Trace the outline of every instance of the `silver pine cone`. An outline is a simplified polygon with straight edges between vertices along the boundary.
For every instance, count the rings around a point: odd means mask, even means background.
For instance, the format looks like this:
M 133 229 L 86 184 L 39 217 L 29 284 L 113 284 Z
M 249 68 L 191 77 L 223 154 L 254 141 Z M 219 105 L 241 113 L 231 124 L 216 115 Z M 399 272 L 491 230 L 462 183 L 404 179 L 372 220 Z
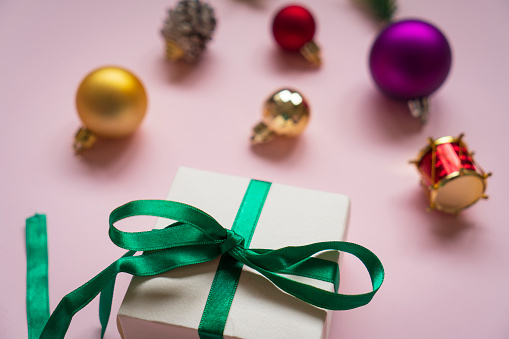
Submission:
M 183 52 L 183 58 L 189 62 L 195 62 L 206 47 L 206 42 L 211 39 L 214 30 L 216 25 L 216 20 L 214 15 L 214 11 L 209 5 L 198 0 L 181 0 L 174 9 L 168 10 L 168 16 L 161 31 L 164 38 L 168 41 L 174 42 Z

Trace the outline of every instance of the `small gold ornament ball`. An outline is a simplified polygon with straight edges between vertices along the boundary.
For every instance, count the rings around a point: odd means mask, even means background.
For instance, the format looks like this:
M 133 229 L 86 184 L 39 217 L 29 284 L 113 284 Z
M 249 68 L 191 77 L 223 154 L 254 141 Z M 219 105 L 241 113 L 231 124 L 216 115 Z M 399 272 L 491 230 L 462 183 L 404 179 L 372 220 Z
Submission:
M 263 108 L 262 117 L 262 121 L 255 126 L 251 138 L 252 144 L 266 143 L 273 139 L 276 135 L 290 137 L 294 137 L 302 133 L 308 123 L 310 116 L 310 108 L 308 102 L 300 93 L 295 90 L 286 88 L 277 91 L 270 96 L 266 101 Z
M 143 119 L 147 108 L 147 98 L 145 90 L 142 84 L 137 77 L 130 72 L 122 68 L 116 67 L 103 67 L 95 70 L 88 74 L 81 83 L 78 89 L 76 99 L 77 110 L 86 130 L 100 137 L 111 138 L 118 138 L 127 136 L 134 132 Z
M 293 137 L 298 135 L 304 130 L 308 123 L 310 112 L 308 103 L 300 93 L 292 89 L 284 89 L 276 92 L 265 102 L 263 110 L 262 121 L 274 132 L 279 135 Z

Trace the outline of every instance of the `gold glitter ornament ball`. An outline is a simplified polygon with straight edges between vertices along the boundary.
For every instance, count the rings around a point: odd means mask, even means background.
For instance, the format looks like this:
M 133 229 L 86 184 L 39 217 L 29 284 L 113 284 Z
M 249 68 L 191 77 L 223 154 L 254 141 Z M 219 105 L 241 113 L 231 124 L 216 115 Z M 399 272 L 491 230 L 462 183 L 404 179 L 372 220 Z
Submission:
M 145 115 L 147 107 L 147 97 L 144 87 L 137 77 L 125 69 L 117 67 L 103 67 L 95 70 L 86 76 L 79 86 L 76 97 L 76 105 L 79 116 L 84 126 L 80 128 L 75 137 L 74 148 L 76 152 L 91 147 L 97 137 L 110 138 L 118 138 L 125 137 L 133 133 L 141 123 Z
M 251 137 L 252 144 L 264 143 L 270 141 L 277 135 L 281 136 L 294 137 L 302 133 L 308 123 L 310 115 L 310 109 L 307 101 L 298 91 L 291 89 L 281 89 L 272 94 L 266 101 L 263 108 L 262 121 L 253 128 L 253 133 Z

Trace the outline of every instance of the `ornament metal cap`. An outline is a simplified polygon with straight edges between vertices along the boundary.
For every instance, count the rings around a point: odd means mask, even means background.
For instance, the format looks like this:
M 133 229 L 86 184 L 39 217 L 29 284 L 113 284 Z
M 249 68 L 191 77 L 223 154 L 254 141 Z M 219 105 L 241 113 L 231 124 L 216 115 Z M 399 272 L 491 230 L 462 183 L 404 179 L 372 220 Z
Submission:
M 168 14 L 161 32 L 166 41 L 166 57 L 171 61 L 175 61 L 182 59 L 188 62 L 196 62 L 206 47 L 206 44 L 211 38 L 216 25 L 216 20 L 214 10 L 209 5 L 198 0 L 182 0 L 177 3 L 175 9 L 169 9 Z
M 102 67 L 91 72 L 82 81 L 78 89 L 76 97 L 76 105 L 78 114 L 84 125 L 76 133 L 73 147 L 76 154 L 92 146 L 98 137 L 107 138 L 120 138 L 132 134 L 142 122 L 147 108 L 147 98 L 145 90 L 138 78 L 130 72 L 122 68 L 116 67 Z
M 425 125 L 427 123 L 429 111 L 429 102 L 427 97 L 423 97 L 421 98 L 414 99 L 408 101 L 408 106 L 411 113 L 412 117 L 420 119 L 422 125 Z
M 317 44 L 312 40 L 307 43 L 299 50 L 302 55 L 314 66 L 317 67 L 321 66 L 322 62 L 321 57 L 321 52 Z
M 75 139 L 73 144 L 73 148 L 76 154 L 80 153 L 84 150 L 90 148 L 95 142 L 97 138 L 97 136 L 92 132 L 86 128 L 84 127 L 80 127 L 76 133 L 75 135 Z
M 270 96 L 264 103 L 262 114 L 262 121 L 257 124 L 253 129 L 251 140 L 251 144 L 257 144 L 269 142 L 277 135 L 279 136 L 294 137 L 302 133 L 308 123 L 310 115 L 310 110 L 308 102 L 300 93 L 295 90 L 286 88 L 277 91 Z
M 474 204 L 480 199 L 487 199 L 485 192 L 487 184 L 487 179 L 492 173 L 486 173 L 473 159 L 473 152 L 469 152 L 467 147 L 463 141 L 463 133 L 456 137 L 447 136 L 436 139 L 428 138 L 428 145 L 423 148 L 419 153 L 416 159 L 411 161 L 417 168 L 421 175 L 421 183 L 424 189 L 429 202 L 429 210 L 435 209 L 447 213 L 455 214 L 456 215 L 464 209 Z

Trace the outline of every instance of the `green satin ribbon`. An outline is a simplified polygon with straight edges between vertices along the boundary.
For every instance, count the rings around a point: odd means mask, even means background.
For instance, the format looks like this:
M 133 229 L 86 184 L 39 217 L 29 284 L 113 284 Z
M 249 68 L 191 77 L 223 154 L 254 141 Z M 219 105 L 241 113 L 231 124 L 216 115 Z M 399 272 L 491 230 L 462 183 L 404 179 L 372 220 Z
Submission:
M 223 339 L 223 333 L 226 322 L 237 287 L 242 270 L 243 264 L 225 252 L 221 257 L 206 303 L 198 329 L 198 333 L 201 339 Z M 235 233 L 244 238 L 244 247 L 248 249 L 252 238 L 267 196 L 271 186 L 270 182 L 251 180 L 246 191 L 231 229 Z
M 333 310 L 345 310 L 367 305 L 380 287 L 384 278 L 383 266 L 377 256 L 367 249 L 357 244 L 335 241 L 315 243 L 303 246 L 290 246 L 275 250 L 267 249 L 245 249 L 245 239 L 233 231 L 223 228 L 213 217 L 194 207 L 174 201 L 152 200 L 140 200 L 130 202 L 117 208 L 110 215 L 109 237 L 116 245 L 129 251 L 89 281 L 64 297 L 49 317 L 44 308 L 47 303 L 47 285 L 36 286 L 40 280 L 48 279 L 32 273 L 47 270 L 47 253 L 39 249 L 46 246 L 45 233 L 42 241 L 32 241 L 32 235 L 46 228 L 45 218 L 39 214 L 27 220 L 27 310 L 29 339 L 36 338 L 52 339 L 64 337 L 74 314 L 83 308 L 102 291 L 99 314 L 103 335 L 111 310 L 111 302 L 116 275 L 121 272 L 137 276 L 152 276 L 183 266 L 211 261 L 226 253 L 238 262 L 248 266 L 262 274 L 283 291 L 299 299 L 317 307 Z M 327 291 L 286 278 L 280 274 L 289 274 L 327 281 L 336 281 L 337 264 L 330 261 L 313 258 L 314 254 L 329 250 L 336 250 L 350 253 L 359 258 L 369 272 L 373 288 L 371 292 L 354 295 L 344 295 Z M 122 232 L 114 226 L 116 222 L 132 216 L 153 216 L 171 219 L 177 222 L 165 228 L 142 232 Z M 37 302 L 28 297 L 40 293 Z M 38 288 L 44 288 L 45 292 L 38 292 Z M 33 267 L 38 261 L 42 266 Z M 139 251 L 143 251 L 140 255 L 133 255 Z
M 27 263 L 27 285 L 26 302 L 27 314 L 28 334 L 29 338 L 34 338 L 39 336 L 49 316 L 48 273 L 48 260 L 47 241 L 46 216 L 37 214 L 26 220 L 26 241 Z

